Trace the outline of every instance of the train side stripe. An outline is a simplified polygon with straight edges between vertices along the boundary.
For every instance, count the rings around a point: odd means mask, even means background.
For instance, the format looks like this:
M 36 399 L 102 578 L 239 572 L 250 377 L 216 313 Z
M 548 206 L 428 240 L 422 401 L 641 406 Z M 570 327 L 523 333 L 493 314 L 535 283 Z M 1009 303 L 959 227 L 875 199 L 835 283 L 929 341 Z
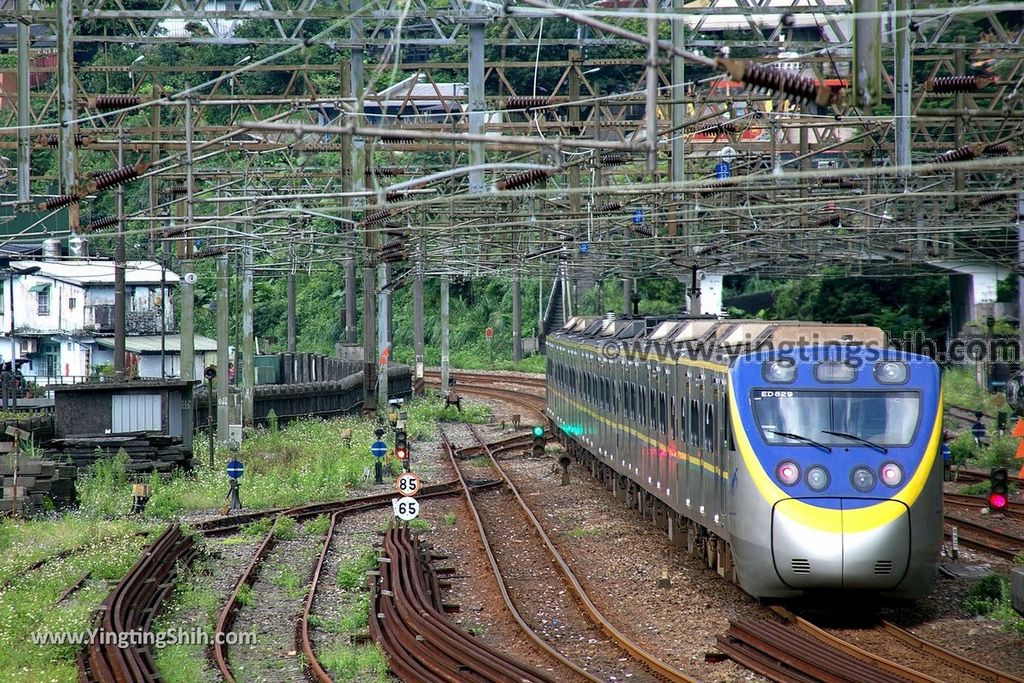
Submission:
M 605 417 L 584 404 L 574 400 L 563 392 L 548 385 L 548 393 L 559 395 L 565 401 L 596 420 L 615 429 L 638 438 L 649 445 L 664 451 L 669 455 L 693 465 L 704 469 L 716 476 L 728 479 L 728 473 L 720 468 L 696 455 L 692 455 L 684 451 L 667 447 L 662 448 L 660 442 L 629 426 Z

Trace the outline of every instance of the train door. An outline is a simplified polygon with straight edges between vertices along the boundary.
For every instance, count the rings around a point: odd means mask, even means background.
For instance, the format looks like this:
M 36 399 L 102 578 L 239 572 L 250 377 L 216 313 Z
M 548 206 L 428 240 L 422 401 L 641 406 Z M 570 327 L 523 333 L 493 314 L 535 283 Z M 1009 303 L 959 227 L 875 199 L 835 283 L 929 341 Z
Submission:
M 693 449 L 694 465 L 694 504 L 698 514 L 703 517 L 706 513 L 707 506 L 706 495 L 706 457 L 703 440 L 705 376 L 702 370 L 697 369 L 692 387 L 690 406 L 691 436 L 691 444 Z

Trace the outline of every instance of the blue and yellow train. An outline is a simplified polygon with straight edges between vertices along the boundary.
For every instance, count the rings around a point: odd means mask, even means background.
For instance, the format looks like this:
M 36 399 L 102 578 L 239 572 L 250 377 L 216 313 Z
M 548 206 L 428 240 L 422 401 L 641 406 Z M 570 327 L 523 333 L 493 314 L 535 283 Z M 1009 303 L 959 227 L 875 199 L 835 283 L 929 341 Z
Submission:
M 547 339 L 548 412 L 553 427 L 569 453 L 584 461 L 620 496 L 643 510 L 712 566 L 754 596 L 771 599 L 856 592 L 897 600 L 923 598 L 934 586 L 943 534 L 940 438 L 942 413 L 939 369 L 929 358 L 886 348 L 883 331 L 869 326 L 706 318 L 660 319 L 574 318 Z

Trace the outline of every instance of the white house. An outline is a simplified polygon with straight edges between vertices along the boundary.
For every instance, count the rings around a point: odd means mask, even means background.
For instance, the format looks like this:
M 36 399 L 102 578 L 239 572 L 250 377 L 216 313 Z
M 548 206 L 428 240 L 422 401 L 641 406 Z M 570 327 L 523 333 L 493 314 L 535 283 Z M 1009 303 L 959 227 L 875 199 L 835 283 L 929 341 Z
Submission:
M 97 337 L 108 336 L 114 332 L 114 263 L 102 260 L 12 260 L 2 282 L 3 315 L 0 325 L 4 338 L 0 345 L 0 357 L 5 362 L 13 358 L 31 360 L 31 366 L 22 366 L 21 370 L 25 376 L 59 378 L 69 381 L 92 374 Z M 129 261 L 126 265 L 126 329 L 129 336 L 159 334 L 163 321 L 165 333 L 175 330 L 173 305 L 168 295 L 180 280 L 176 274 L 151 261 Z

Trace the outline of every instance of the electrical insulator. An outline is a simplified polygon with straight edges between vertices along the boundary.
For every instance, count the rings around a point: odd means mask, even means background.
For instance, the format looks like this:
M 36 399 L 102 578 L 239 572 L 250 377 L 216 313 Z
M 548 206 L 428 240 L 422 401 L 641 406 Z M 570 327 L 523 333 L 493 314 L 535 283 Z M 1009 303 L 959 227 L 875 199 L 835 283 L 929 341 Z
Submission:
M 201 250 L 195 253 L 192 257 L 198 259 L 207 258 L 224 255 L 229 253 L 228 247 L 224 246 L 213 246 Z
M 132 166 L 127 166 L 111 171 L 101 172 L 94 177 L 95 190 L 101 190 L 121 184 L 135 178 L 140 174 L 146 171 L 151 165 L 147 162 L 140 162 Z
M 811 102 L 823 107 L 835 104 L 839 99 L 842 89 L 834 89 L 830 86 L 818 83 L 813 79 L 777 68 L 760 65 L 744 60 L 733 60 L 721 57 L 716 59 L 717 64 L 735 80 L 739 81 L 752 88 L 783 94 L 795 99 Z
M 400 238 L 389 241 L 382 245 L 379 251 L 379 260 L 382 262 L 392 262 L 406 260 L 407 254 L 404 245 L 404 240 Z
M 397 213 L 396 210 L 388 207 L 385 207 L 366 212 L 363 219 L 362 224 L 364 226 L 373 224 L 383 222 Z
M 816 222 L 815 227 L 821 228 L 828 227 L 841 227 L 842 223 L 842 218 L 840 214 L 835 214 L 821 219 Z
M 187 189 L 186 185 L 173 185 L 167 188 L 167 193 L 172 196 L 179 197 L 187 194 Z
M 858 183 L 849 178 L 841 176 L 837 176 L 833 177 L 825 177 L 820 180 L 821 185 L 826 185 L 838 187 L 840 189 L 858 189 L 859 187 Z
M 598 207 L 598 212 L 609 212 L 618 210 L 623 207 L 623 203 L 620 201 L 614 201 L 603 204 Z
M 606 166 L 623 165 L 629 163 L 631 159 L 629 154 L 622 152 L 609 152 L 601 156 L 601 163 Z
M 713 135 L 716 137 L 738 132 L 739 128 L 737 122 L 731 121 L 726 121 L 703 128 L 698 129 L 693 131 L 695 135 Z
M 549 175 L 548 171 L 541 169 L 531 169 L 504 178 L 497 183 L 498 191 L 511 190 L 531 185 L 547 179 Z
M 36 206 L 37 210 L 47 210 L 52 211 L 81 201 L 82 196 L 76 193 L 72 193 L 49 198 L 43 203 Z
M 95 220 L 87 224 L 81 228 L 81 232 L 90 232 L 117 225 L 118 221 L 117 217 L 107 217 Z
M 395 166 L 390 167 L 377 167 L 373 169 L 373 172 L 376 177 L 394 177 L 406 174 L 406 170 L 401 167 Z
M 972 201 L 969 206 L 974 209 L 995 204 L 1012 199 L 1015 195 L 1012 193 L 992 193 L 990 194 L 984 195 Z
M 163 236 L 167 238 L 180 236 L 185 234 L 185 228 L 182 226 L 174 226 L 176 227 L 169 228 L 163 231 Z
M 57 148 L 60 140 L 58 134 L 49 134 L 51 135 L 41 136 L 37 139 L 37 145 Z M 94 141 L 92 137 L 79 133 L 74 134 L 74 143 L 75 147 L 81 147 L 92 144 Z
M 990 156 L 1007 156 L 1015 152 L 1015 147 L 1012 145 L 1004 143 L 995 144 L 989 145 L 983 150 L 983 154 Z
M 630 227 L 632 231 L 642 236 L 649 237 L 653 237 L 654 235 L 653 227 L 645 223 L 630 223 Z
M 948 151 L 933 158 L 931 163 L 936 164 L 942 164 L 959 162 L 974 159 L 984 149 L 984 145 L 978 144 L 969 144 L 956 149 Z
M 693 191 L 699 196 L 712 196 L 723 192 L 736 186 L 736 179 L 723 179 L 711 182 Z
M 551 103 L 550 98 L 539 96 L 512 96 L 505 99 L 505 109 L 510 110 L 523 110 L 527 111 L 548 106 Z
M 141 98 L 137 96 L 127 95 L 102 95 L 92 98 L 89 102 L 90 107 L 100 110 L 113 110 L 136 106 L 141 103 Z
M 925 83 L 925 91 L 941 94 L 975 92 L 996 82 L 998 78 L 986 76 L 946 76 L 928 79 Z

